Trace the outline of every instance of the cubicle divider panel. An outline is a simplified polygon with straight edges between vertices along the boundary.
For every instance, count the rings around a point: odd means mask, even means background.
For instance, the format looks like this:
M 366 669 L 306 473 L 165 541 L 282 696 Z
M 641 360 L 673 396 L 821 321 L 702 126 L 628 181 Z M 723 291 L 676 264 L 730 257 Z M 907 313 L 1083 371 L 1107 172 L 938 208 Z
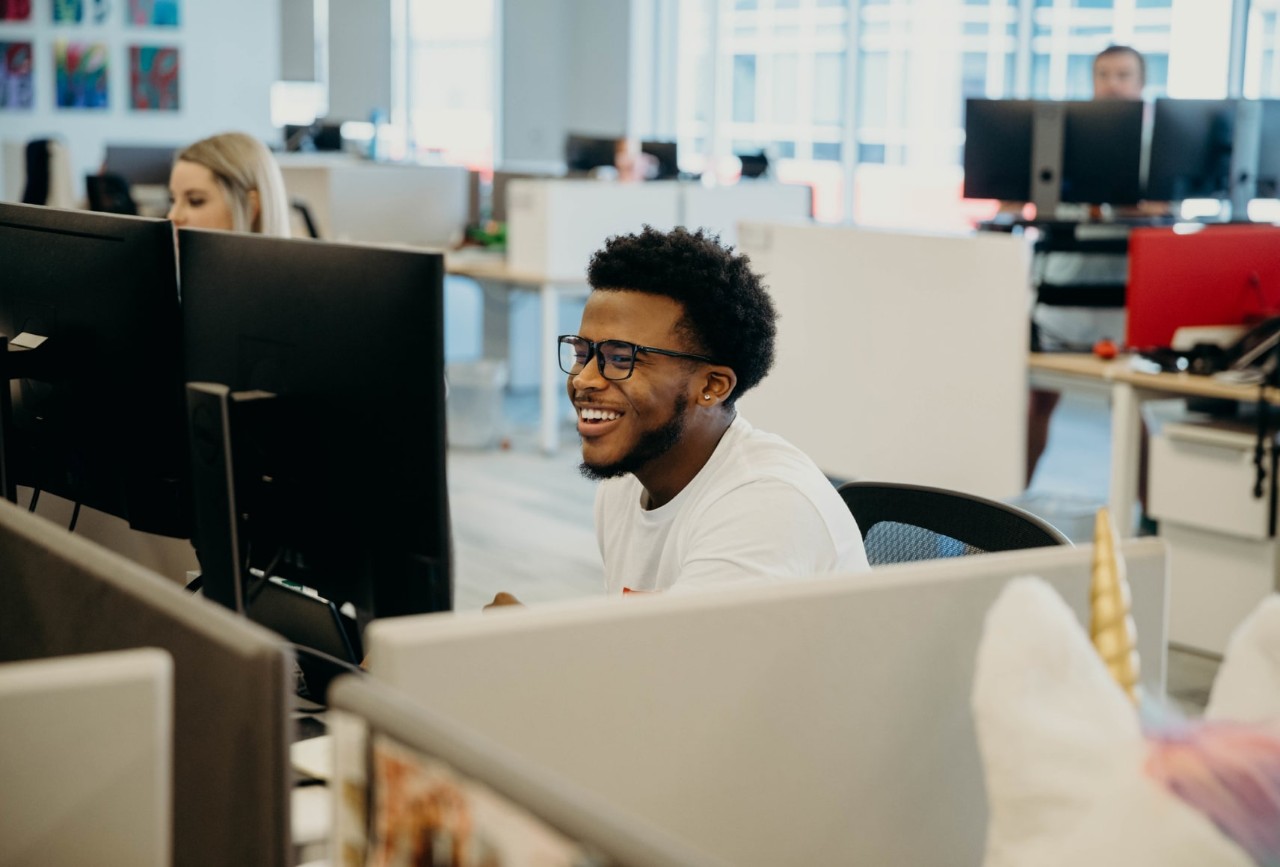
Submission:
M 288 646 L 274 633 L 186 591 L 160 576 L 9 503 L 0 503 L 0 661 L 16 661 L 144 647 L 160 647 L 173 657 L 173 863 L 185 865 L 290 864 L 290 770 L 287 762 L 294 665 Z
M 808 453 L 828 475 L 845 480 L 883 480 L 957 489 L 995 499 L 1014 497 L 1024 488 L 1025 462 L 1030 251 L 1023 239 L 1007 235 L 948 236 L 848 228 L 745 223 L 739 228 L 740 246 L 768 284 L 779 312 L 776 364 L 767 378 L 741 401 L 742 412 L 758 427 L 780 434 Z
M 717 594 L 581 601 L 543 608 L 382 620 L 371 625 L 369 663 L 373 675 L 430 706 L 433 711 L 598 794 L 603 801 L 640 815 L 678 839 L 734 864 L 979 864 L 987 819 L 984 785 L 969 703 L 975 656 L 987 610 L 1009 578 L 1037 574 L 1052 584 L 1087 625 L 1092 549 L 1061 547 L 887 567 L 873 573 Z M 1164 547 L 1157 539 L 1125 544 L 1146 690 L 1163 692 L 1166 595 Z

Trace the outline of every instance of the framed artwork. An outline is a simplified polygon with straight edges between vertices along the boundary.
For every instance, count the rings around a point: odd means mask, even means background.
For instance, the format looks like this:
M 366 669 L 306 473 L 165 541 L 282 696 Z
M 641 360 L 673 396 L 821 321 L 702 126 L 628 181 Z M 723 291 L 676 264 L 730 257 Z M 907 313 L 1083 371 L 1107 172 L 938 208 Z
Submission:
M 144 111 L 177 111 L 179 107 L 180 54 L 178 47 L 130 46 L 129 51 L 130 77 L 130 105 L 133 110 Z
M 58 24 L 81 23 L 84 17 L 84 0 L 52 0 L 51 10 L 53 23 Z
M 32 109 L 34 104 L 32 42 L 4 42 L 0 41 L 0 109 Z
M 108 48 L 105 43 L 97 42 L 89 43 L 58 40 L 54 46 L 56 74 L 56 104 L 58 108 L 100 109 L 108 107 Z
M 0 0 L 0 21 L 21 22 L 29 21 L 31 17 L 31 0 Z
M 128 24 L 138 27 L 153 26 L 163 26 L 176 27 L 180 25 L 180 0 L 128 0 Z

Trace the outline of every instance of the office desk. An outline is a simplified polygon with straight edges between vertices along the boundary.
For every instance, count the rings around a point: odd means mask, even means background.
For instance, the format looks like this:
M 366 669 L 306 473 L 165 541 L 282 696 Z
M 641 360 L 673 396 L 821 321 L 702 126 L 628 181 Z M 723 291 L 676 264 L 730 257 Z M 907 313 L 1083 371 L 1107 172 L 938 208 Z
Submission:
M 1134 535 L 1133 510 L 1137 495 L 1139 453 L 1142 431 L 1140 411 L 1142 402 L 1159 398 L 1193 397 L 1216 398 L 1252 402 L 1258 400 L 1259 386 L 1228 383 L 1209 377 L 1183 373 L 1146 373 L 1133 370 L 1128 357 L 1104 360 L 1087 353 L 1031 353 L 1029 360 L 1030 379 L 1037 386 L 1059 390 L 1083 389 L 1108 395 L 1111 401 L 1111 465 L 1108 504 L 1122 536 Z M 1280 405 L 1280 390 L 1267 388 L 1267 400 L 1274 405 Z
M 484 288 L 499 287 L 505 303 L 505 295 L 511 291 L 536 291 L 540 299 L 539 331 L 540 373 L 539 395 L 540 445 L 544 452 L 554 455 L 559 445 L 559 419 L 557 415 L 558 397 L 564 388 L 564 376 L 559 367 L 557 346 L 559 301 L 563 294 L 582 296 L 589 290 L 584 276 L 558 277 L 510 269 L 505 258 L 486 254 L 462 254 L 446 255 L 446 270 L 448 274 L 468 277 L 478 282 Z M 486 291 L 485 319 L 486 349 L 491 342 L 492 332 L 489 320 L 497 312 L 489 302 Z M 505 329 L 506 317 L 505 308 L 497 317 Z M 507 355 L 503 345 L 502 354 Z

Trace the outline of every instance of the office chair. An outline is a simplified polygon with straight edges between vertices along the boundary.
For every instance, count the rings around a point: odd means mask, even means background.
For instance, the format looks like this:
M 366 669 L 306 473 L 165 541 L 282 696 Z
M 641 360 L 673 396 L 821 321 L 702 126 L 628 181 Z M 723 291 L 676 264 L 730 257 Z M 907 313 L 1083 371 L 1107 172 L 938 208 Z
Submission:
M 90 210 L 102 212 L 135 215 L 139 213 L 136 203 L 132 197 L 129 185 L 125 178 L 116 174 L 103 173 L 105 174 L 86 174 L 85 179 L 86 189 Z
M 837 489 L 859 525 L 870 564 L 877 565 L 1055 545 L 1071 545 L 1070 540 L 1048 522 L 1022 509 L 969 494 L 930 487 L 882 482 L 848 482 Z
M 301 219 L 306 232 L 306 237 L 318 239 L 320 236 L 317 225 L 308 205 L 304 200 L 297 198 L 292 198 L 290 202 L 291 211 Z

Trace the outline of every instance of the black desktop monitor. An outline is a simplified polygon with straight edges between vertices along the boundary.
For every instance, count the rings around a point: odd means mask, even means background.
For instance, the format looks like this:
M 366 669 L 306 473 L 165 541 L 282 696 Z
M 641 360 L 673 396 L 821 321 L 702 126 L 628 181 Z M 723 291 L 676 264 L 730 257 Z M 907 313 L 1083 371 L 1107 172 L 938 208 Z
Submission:
M 190 535 L 190 491 L 186 444 L 179 305 L 172 225 L 169 221 L 0 203 L 0 337 L 9 340 L 9 351 L 0 355 L 6 387 L 0 399 L 0 473 L 6 498 L 14 501 L 19 483 L 124 518 L 135 529 L 177 537 Z
M 154 185 L 167 187 L 173 162 L 179 147 L 164 145 L 117 145 L 107 144 L 102 173 L 122 176 L 130 185 Z
M 1231 165 L 1235 133 L 1236 101 L 1224 99 L 1163 99 L 1156 99 L 1151 140 L 1146 198 L 1155 201 L 1179 201 L 1189 198 L 1228 198 L 1231 186 Z
M 641 141 L 641 151 L 656 158 L 658 163 L 658 171 L 655 178 L 659 180 L 677 178 L 680 172 L 679 168 L 677 143 L 673 141 Z
M 585 173 L 599 167 L 611 167 L 615 165 L 618 142 L 618 138 L 598 137 L 568 134 L 565 143 L 565 159 L 567 172 Z
M 435 253 L 185 229 L 178 232 L 196 527 L 193 537 L 200 556 L 205 594 L 229 608 L 249 612 L 269 577 L 288 579 L 313 589 L 333 604 L 353 603 L 361 619 L 450 609 L 452 600 L 451 548 L 445 465 L 442 256 Z M 290 640 L 314 648 L 314 643 L 275 624 Z
M 966 101 L 964 164 L 964 197 L 1019 201 L 1036 200 L 1036 185 L 1047 185 L 1057 202 L 1131 204 L 1141 199 L 1141 175 L 1143 104 L 1139 101 L 1048 101 L 971 99 Z
M 1256 198 L 1280 198 L 1280 99 L 1262 100 L 1260 124 L 1260 138 L 1258 152 L 1257 181 Z

